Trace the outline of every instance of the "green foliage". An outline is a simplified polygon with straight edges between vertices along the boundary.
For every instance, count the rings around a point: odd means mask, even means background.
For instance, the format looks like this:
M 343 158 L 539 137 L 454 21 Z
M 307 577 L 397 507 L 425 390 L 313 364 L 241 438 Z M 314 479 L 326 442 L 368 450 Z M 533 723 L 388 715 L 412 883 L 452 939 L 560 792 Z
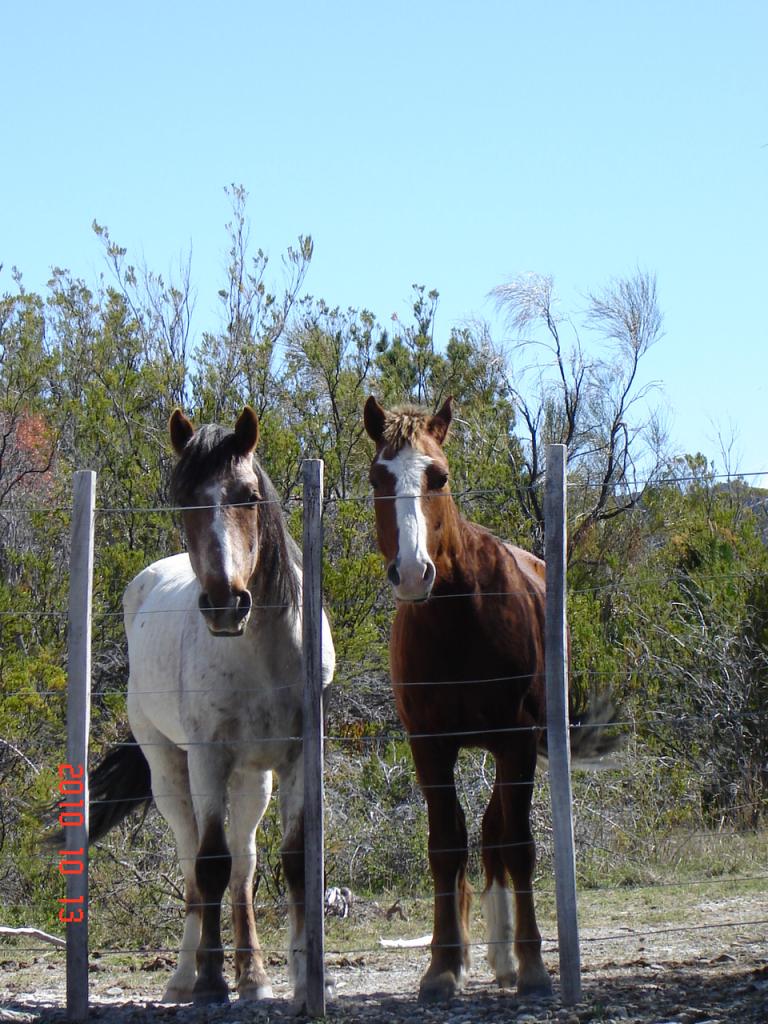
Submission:
M 391 614 L 386 598 L 386 582 L 383 577 L 381 556 L 373 548 L 373 540 L 370 528 L 371 508 L 366 502 L 329 503 L 325 524 L 325 540 L 332 557 L 327 555 L 324 562 L 324 587 L 334 635 L 337 661 L 336 682 L 352 681 L 361 674 L 386 671 L 386 645 Z
M 416 788 L 410 751 L 405 741 L 371 741 L 361 742 L 359 753 L 347 751 L 344 756 L 332 754 L 329 782 L 333 796 L 327 803 L 329 820 L 326 832 L 328 837 L 327 868 L 329 874 L 358 893 L 370 895 L 393 890 L 410 895 L 421 894 L 428 890 L 430 877 L 427 860 L 426 810 Z

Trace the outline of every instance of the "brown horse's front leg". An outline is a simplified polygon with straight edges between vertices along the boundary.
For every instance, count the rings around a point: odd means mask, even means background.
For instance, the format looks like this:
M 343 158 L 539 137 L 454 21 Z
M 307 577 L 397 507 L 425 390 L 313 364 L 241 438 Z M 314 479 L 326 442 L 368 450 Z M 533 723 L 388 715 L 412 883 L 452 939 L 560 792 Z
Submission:
M 503 988 L 511 988 L 516 984 L 517 976 L 513 944 L 514 914 L 507 883 L 507 870 L 504 857 L 503 838 L 503 819 L 501 789 L 497 778 L 482 824 L 482 857 L 487 882 L 482 898 L 486 921 L 488 942 L 487 957 L 499 986 Z
M 195 865 L 196 880 L 202 903 L 202 932 L 196 960 L 198 976 L 193 989 L 193 999 L 195 1003 L 204 1004 L 228 1001 L 228 988 L 223 975 L 224 956 L 221 937 L 221 901 L 229 881 L 231 870 L 231 856 L 227 846 L 222 820 L 211 820 L 204 830 Z
M 411 745 L 418 777 L 427 802 L 429 829 L 429 859 L 434 885 L 434 921 L 430 965 L 420 984 L 419 1002 L 438 1002 L 448 1000 L 462 988 L 469 962 L 468 930 L 471 890 L 466 875 L 467 857 L 467 833 L 464 815 L 456 795 L 454 771 L 458 750 L 442 743 L 412 739 Z

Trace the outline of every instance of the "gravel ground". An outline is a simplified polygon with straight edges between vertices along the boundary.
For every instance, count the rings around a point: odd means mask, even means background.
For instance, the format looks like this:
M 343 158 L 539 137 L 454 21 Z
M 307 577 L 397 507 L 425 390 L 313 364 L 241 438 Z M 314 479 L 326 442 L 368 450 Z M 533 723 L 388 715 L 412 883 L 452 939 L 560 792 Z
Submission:
M 636 937 L 605 939 L 606 931 L 582 930 L 583 995 L 577 1005 L 565 1008 L 556 996 L 547 1002 L 520 1001 L 513 992 L 501 991 L 492 983 L 484 956 L 478 954 L 466 990 L 448 1005 L 421 1007 L 415 1001 L 418 981 L 427 963 L 426 949 L 328 956 L 330 970 L 337 980 L 337 998 L 328 1004 L 326 1019 L 344 1024 L 434 1024 L 495 1024 L 500 1022 L 579 1024 L 586 1021 L 621 1022 L 637 1024 L 768 1024 L 768 914 L 761 900 L 751 900 L 748 917 L 741 901 L 713 901 L 703 910 L 712 925 L 729 920 L 752 921 L 732 928 L 672 929 L 644 943 Z M 258 1004 L 233 1002 L 228 1006 L 201 1008 L 157 1004 L 171 960 L 152 956 L 129 967 L 106 966 L 104 958 L 93 962 L 91 977 L 91 1019 L 108 1024 L 148 1021 L 152 1024 L 262 1024 L 293 1020 L 284 958 L 271 957 L 270 966 L 276 998 Z M 0 1022 L 59 1024 L 66 1020 L 61 953 L 43 953 L 22 961 L 8 949 L 0 952 Z M 547 956 L 548 966 L 556 973 L 556 957 Z

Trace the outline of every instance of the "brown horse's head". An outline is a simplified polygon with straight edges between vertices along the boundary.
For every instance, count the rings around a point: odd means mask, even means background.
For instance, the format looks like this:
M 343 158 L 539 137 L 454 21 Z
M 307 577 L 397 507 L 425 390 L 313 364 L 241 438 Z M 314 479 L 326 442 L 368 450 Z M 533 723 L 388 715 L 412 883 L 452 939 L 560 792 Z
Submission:
M 171 486 L 174 501 L 183 508 L 182 515 L 190 560 L 201 587 L 199 606 L 211 633 L 218 636 L 237 636 L 244 632 L 252 606 L 251 585 L 259 559 L 259 503 L 263 498 L 261 481 L 255 470 L 252 457 L 259 437 L 258 419 L 254 411 L 245 406 L 232 431 L 209 425 L 196 430 L 180 409 L 174 410 L 169 423 L 170 438 L 179 459 L 174 471 Z
M 364 416 L 366 430 L 376 445 L 376 453 L 370 469 L 370 480 L 374 490 L 376 526 L 379 546 L 387 562 L 387 576 L 399 601 L 417 602 L 429 599 L 437 575 L 436 565 L 447 517 L 453 507 L 449 497 L 447 461 L 442 448 L 452 417 L 452 399 L 448 398 L 434 416 L 412 406 L 386 411 L 372 395 L 366 402 Z

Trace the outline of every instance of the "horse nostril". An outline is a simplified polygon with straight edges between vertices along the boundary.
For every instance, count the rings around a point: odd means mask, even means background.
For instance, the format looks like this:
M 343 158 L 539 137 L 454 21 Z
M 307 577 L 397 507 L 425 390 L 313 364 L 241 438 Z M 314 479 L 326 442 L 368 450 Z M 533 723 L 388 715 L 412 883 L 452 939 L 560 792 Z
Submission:
M 204 614 L 210 614 L 212 607 L 210 599 L 207 593 L 204 592 L 199 595 L 198 604 L 200 611 Z
M 237 592 L 236 596 L 237 600 L 237 613 L 239 618 L 245 618 L 250 612 L 252 605 L 252 598 L 250 594 L 247 590 Z
M 432 562 L 428 562 L 426 566 L 422 577 L 423 581 L 429 585 L 433 583 L 435 578 L 436 572 L 435 568 Z
M 390 583 L 394 586 L 398 586 L 400 583 L 400 576 L 395 562 L 391 562 L 387 571 L 387 577 Z

